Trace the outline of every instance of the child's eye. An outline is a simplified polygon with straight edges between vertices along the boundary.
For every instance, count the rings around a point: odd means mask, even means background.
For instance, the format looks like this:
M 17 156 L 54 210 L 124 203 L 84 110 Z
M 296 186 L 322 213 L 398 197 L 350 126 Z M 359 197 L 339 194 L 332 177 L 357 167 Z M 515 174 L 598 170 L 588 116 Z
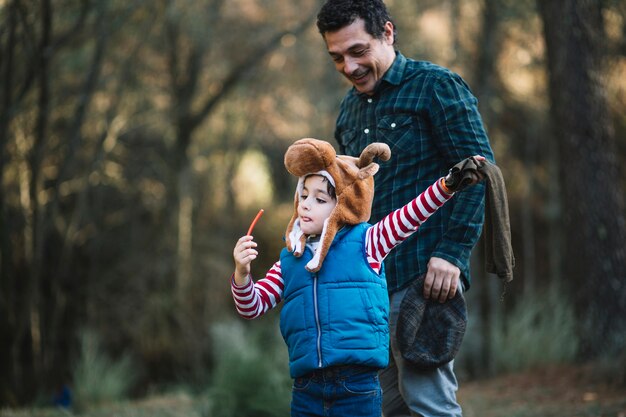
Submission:
M 326 200 L 319 198 L 316 199 L 316 200 L 319 204 L 323 204 L 326 203 Z
M 303 194 L 300 195 L 300 200 L 306 200 L 308 196 Z

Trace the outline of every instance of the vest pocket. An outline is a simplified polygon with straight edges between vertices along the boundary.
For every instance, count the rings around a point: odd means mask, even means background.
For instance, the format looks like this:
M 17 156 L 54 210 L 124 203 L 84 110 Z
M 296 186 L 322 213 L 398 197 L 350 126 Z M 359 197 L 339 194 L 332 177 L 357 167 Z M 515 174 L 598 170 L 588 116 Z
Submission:
M 334 288 L 328 292 L 328 320 L 329 338 L 333 349 L 373 349 L 380 346 L 379 336 L 381 332 L 376 331 L 379 324 L 375 308 L 370 301 L 365 289 L 361 288 Z M 332 309 L 341 309 L 336 312 Z
M 312 306 L 307 306 L 306 298 L 300 295 L 292 297 L 283 304 L 280 315 L 280 330 L 284 340 L 288 348 L 290 359 L 292 362 L 304 356 L 308 353 L 308 349 L 303 347 L 309 346 L 313 337 L 314 340 L 315 326 L 308 317 L 312 310 Z

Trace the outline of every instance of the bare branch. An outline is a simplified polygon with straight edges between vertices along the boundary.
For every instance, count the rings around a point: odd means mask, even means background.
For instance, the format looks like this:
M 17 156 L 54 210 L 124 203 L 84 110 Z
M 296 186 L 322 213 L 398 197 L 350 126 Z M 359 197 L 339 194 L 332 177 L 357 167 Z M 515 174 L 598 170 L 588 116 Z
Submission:
M 237 84 L 245 75 L 254 66 L 277 48 L 280 44 L 281 39 L 288 34 L 299 35 L 311 25 L 316 16 L 316 12 L 309 16 L 292 30 L 288 30 L 278 33 L 265 45 L 259 48 L 245 60 L 235 67 L 221 84 L 221 88 L 213 96 L 209 98 L 197 113 L 190 118 L 189 123 L 192 128 L 200 124 L 213 109 Z

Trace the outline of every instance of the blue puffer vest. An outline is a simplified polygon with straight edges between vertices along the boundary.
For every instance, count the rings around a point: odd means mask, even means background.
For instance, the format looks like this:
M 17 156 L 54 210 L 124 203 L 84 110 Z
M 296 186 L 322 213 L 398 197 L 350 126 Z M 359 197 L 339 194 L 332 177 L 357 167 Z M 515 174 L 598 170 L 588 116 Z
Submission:
M 286 249 L 281 252 L 281 268 L 284 281 L 283 304 L 280 320 L 280 329 L 288 348 L 290 364 L 290 373 L 293 379 L 317 369 L 337 365 L 363 365 L 379 368 L 386 367 L 389 359 L 388 296 L 384 272 L 380 275 L 373 271 L 367 262 L 365 250 L 365 232 L 370 225 L 364 223 L 354 226 L 346 226 L 337 233 L 319 272 L 310 274 L 304 267 L 314 254 L 307 248 L 299 259 Z

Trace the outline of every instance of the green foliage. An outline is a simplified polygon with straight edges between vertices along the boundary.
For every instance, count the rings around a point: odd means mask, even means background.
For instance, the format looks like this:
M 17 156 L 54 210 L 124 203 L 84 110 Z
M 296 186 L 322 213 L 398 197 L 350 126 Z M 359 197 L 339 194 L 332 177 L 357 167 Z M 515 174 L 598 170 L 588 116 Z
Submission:
M 543 365 L 568 363 L 574 360 L 578 350 L 579 343 L 575 328 L 576 324 L 573 307 L 565 296 L 554 286 L 545 293 L 539 294 L 532 298 L 521 300 L 513 311 L 504 320 L 502 328 L 494 330 L 493 343 L 493 353 L 496 371 L 503 372 L 521 370 Z
M 239 322 L 219 324 L 213 327 L 213 336 L 215 341 L 216 365 L 211 385 L 208 391 L 208 402 L 202 414 L 207 417 L 276 417 L 289 415 L 291 394 L 291 380 L 289 376 L 287 352 L 283 342 L 278 333 L 276 323 L 272 321 L 268 324 L 257 322 L 250 325 Z
M 81 336 L 81 352 L 79 360 L 73 371 L 74 401 L 77 410 L 83 410 L 101 404 L 121 400 L 125 398 L 136 379 L 136 372 L 129 356 L 124 356 L 115 362 L 102 351 L 99 337 L 93 331 L 84 331 Z

